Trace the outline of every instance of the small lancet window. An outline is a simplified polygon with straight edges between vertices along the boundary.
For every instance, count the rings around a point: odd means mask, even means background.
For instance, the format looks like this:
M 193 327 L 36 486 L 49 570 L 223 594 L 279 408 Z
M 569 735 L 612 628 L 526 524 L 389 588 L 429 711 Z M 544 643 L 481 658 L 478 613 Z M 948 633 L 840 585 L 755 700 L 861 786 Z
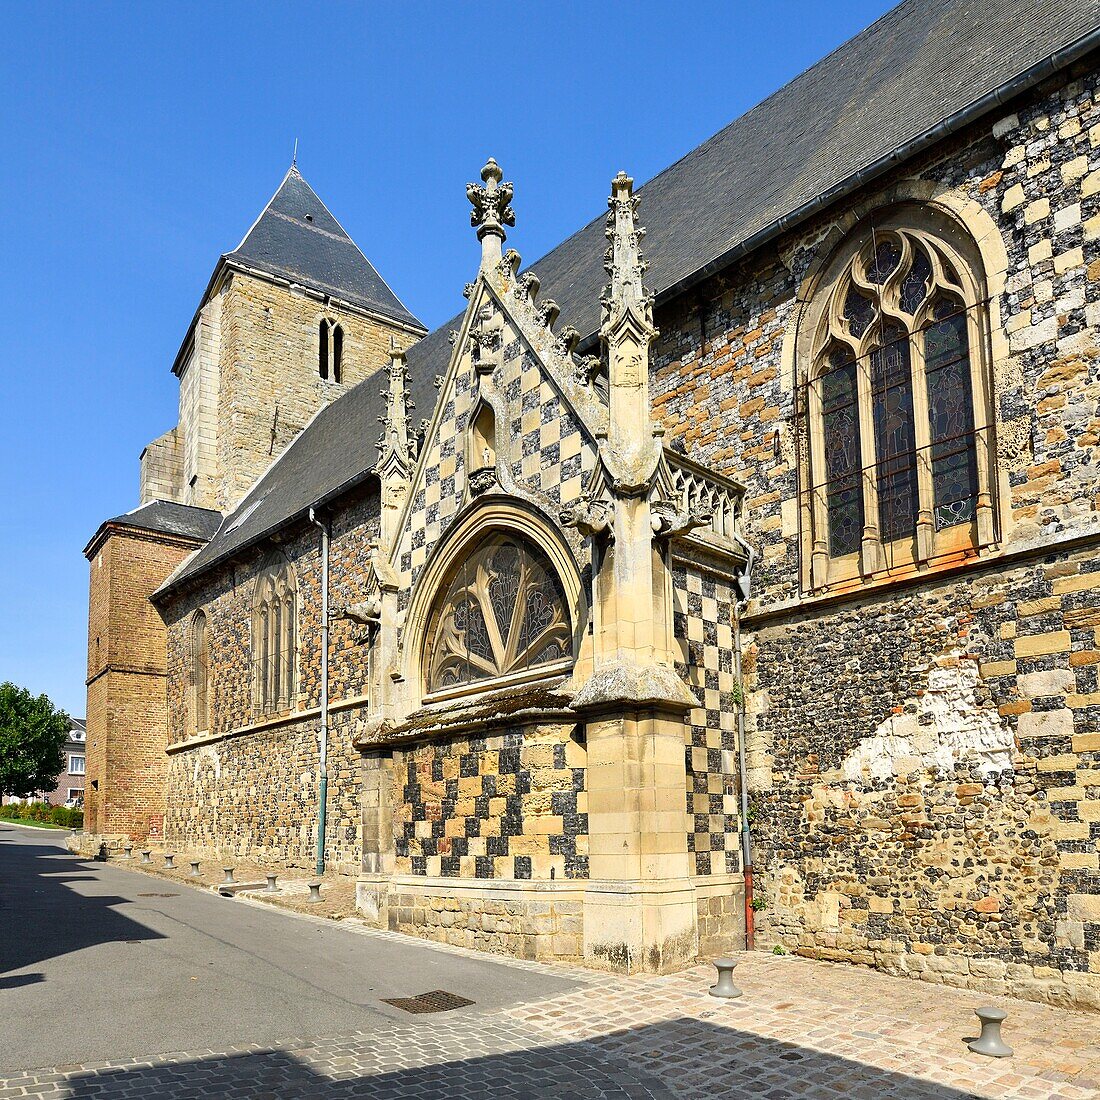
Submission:
M 207 618 L 204 612 L 200 610 L 195 615 L 192 626 L 192 678 L 194 723 L 195 733 L 205 732 L 209 727 L 209 638 Z
M 325 317 L 319 321 L 319 331 L 318 373 L 321 379 L 340 383 L 342 379 L 342 356 L 344 335 L 342 325 L 330 318 Z

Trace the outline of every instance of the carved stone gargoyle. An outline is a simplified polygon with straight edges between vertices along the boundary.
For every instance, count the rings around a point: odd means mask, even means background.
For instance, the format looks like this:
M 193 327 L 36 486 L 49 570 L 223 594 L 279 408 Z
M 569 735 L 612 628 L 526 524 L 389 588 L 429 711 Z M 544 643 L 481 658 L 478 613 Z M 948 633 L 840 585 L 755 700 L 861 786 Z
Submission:
M 610 542 L 614 540 L 612 509 L 606 502 L 589 499 L 582 499 L 561 510 L 559 517 L 563 526 L 575 528 L 582 536 L 600 539 Z
M 674 503 L 659 500 L 651 503 L 651 520 L 655 538 L 662 541 L 688 534 L 694 529 L 710 526 L 713 518 L 711 513 L 687 513 L 679 511 Z
M 357 645 L 361 645 L 369 641 L 380 625 L 382 602 L 380 593 L 376 593 L 366 600 L 348 605 L 334 613 L 333 618 L 338 620 L 347 619 L 365 628 L 356 635 L 355 641 Z

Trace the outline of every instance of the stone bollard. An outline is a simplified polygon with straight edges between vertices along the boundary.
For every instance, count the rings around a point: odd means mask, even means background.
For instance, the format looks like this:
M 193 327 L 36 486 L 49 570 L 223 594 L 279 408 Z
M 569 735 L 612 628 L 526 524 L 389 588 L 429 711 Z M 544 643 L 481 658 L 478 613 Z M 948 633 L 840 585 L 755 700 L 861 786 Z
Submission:
M 191 871 L 189 877 L 193 878 L 197 878 L 201 877 L 199 869 L 200 861 L 190 861 Z
M 320 881 L 314 882 L 308 884 L 310 895 L 308 899 L 309 903 L 316 903 L 322 900 L 320 893 L 322 883 Z
M 234 872 L 234 867 L 227 867 L 223 869 L 224 874 L 223 885 L 233 884 L 235 883 Z
M 133 858 L 132 854 L 133 852 L 133 844 L 125 844 L 124 847 L 124 859 L 129 860 Z
M 277 874 L 266 873 L 267 885 L 264 891 L 266 893 L 277 893 L 278 891 L 276 884 Z
M 141 853 L 141 859 L 140 861 L 141 865 L 152 865 L 151 854 L 151 850 L 143 850 Z
M 984 1006 L 974 1009 L 981 1023 L 981 1033 L 979 1038 L 968 1043 L 968 1048 L 973 1052 L 991 1057 L 1004 1058 L 1013 1056 L 1013 1050 L 1003 1040 L 1001 1034 L 1001 1025 L 1007 1016 L 1007 1011 L 993 1006 Z
M 166 853 L 164 856 L 164 864 L 166 869 L 175 869 L 174 860 L 174 853 Z
M 729 958 L 715 959 L 713 963 L 718 972 L 718 980 L 716 984 L 710 987 L 709 992 L 711 996 L 723 998 L 735 998 L 743 995 L 743 991 L 733 984 L 732 975 L 738 960 Z

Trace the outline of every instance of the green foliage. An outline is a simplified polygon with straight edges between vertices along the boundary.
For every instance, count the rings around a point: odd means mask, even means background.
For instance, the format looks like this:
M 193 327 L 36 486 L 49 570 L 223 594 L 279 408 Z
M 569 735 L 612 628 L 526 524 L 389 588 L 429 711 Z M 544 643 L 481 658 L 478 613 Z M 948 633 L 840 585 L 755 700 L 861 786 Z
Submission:
M 26 690 L 6 681 L 0 685 L 0 795 L 25 797 L 39 791 L 52 789 L 65 764 L 63 750 L 71 725 L 68 715 L 55 708 L 46 695 L 34 696 Z
M 0 819 L 19 821 L 37 824 L 51 824 L 70 829 L 81 829 L 83 825 L 83 810 L 61 806 L 53 806 L 46 802 L 34 801 L 0 806 Z
M 766 897 L 761 894 L 754 894 L 751 903 L 751 907 L 754 911 L 758 912 L 766 910 L 768 907 L 768 903 Z
M 783 946 L 779 945 L 775 945 L 772 949 L 772 954 L 780 956 L 788 954 L 786 950 Z

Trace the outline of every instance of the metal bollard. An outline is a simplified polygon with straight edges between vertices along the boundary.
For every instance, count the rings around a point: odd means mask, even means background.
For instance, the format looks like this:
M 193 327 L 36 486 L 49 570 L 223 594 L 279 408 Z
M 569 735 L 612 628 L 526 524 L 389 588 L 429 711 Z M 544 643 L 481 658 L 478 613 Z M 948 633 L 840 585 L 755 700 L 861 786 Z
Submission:
M 140 863 L 143 865 L 148 865 L 152 864 L 151 855 L 151 850 L 143 850 L 141 853 L 141 858 Z
M 224 875 L 223 884 L 235 884 L 234 871 L 234 867 L 227 867 L 223 869 Z
M 197 878 L 201 877 L 199 869 L 200 861 L 191 861 L 190 865 L 191 867 L 191 871 L 189 877 L 193 878 Z
M 174 853 L 167 853 L 164 855 L 165 867 L 167 869 L 175 869 L 174 860 Z
M 709 992 L 711 996 L 723 998 L 735 998 L 743 995 L 743 991 L 733 984 L 732 975 L 738 960 L 729 958 L 722 958 L 712 961 L 718 972 L 718 980 L 716 984 L 710 987 Z
M 277 874 L 268 873 L 266 874 L 267 884 L 264 893 L 274 893 L 278 892 L 276 884 Z
M 308 899 L 309 903 L 316 903 L 322 900 L 320 893 L 322 883 L 320 881 L 314 882 L 308 884 L 310 895 Z
M 130 860 L 134 857 L 132 855 L 133 851 L 133 844 L 125 844 L 124 847 L 124 857 L 126 860 Z
M 1013 1050 L 1003 1040 L 1001 1034 L 1001 1024 L 1007 1016 L 1007 1011 L 991 1006 L 984 1006 L 974 1009 L 981 1023 L 981 1033 L 979 1038 L 968 1043 L 968 1048 L 973 1052 L 991 1057 L 1004 1058 L 1013 1056 Z

